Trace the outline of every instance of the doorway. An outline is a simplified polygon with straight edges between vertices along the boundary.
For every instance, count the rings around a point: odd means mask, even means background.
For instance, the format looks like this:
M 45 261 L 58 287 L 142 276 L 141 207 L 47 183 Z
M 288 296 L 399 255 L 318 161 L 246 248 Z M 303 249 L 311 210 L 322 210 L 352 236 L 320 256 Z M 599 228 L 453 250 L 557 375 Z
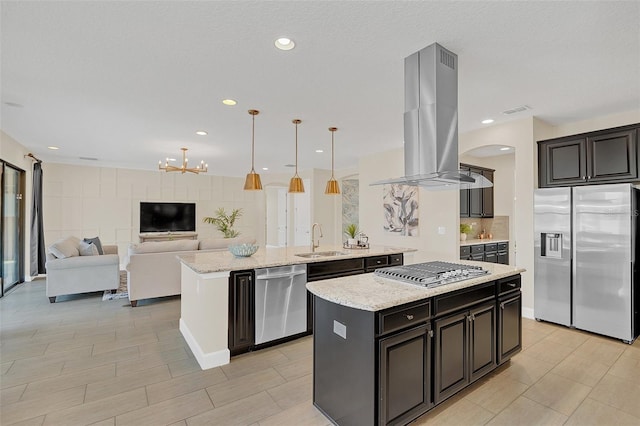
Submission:
M 0 202 L 0 209 L 1 213 L 0 220 L 0 257 L 2 261 L 0 268 L 0 297 L 4 296 L 5 292 L 15 285 L 24 281 L 24 213 L 24 204 L 23 196 L 25 184 L 25 171 L 0 160 L 0 184 L 2 188 Z
M 293 194 L 288 193 L 288 187 L 283 184 L 270 184 L 265 186 L 266 215 L 265 220 L 265 246 L 270 247 L 303 246 L 310 244 L 311 211 L 311 200 L 309 192 L 311 184 L 309 179 L 302 179 L 306 189 L 305 193 Z

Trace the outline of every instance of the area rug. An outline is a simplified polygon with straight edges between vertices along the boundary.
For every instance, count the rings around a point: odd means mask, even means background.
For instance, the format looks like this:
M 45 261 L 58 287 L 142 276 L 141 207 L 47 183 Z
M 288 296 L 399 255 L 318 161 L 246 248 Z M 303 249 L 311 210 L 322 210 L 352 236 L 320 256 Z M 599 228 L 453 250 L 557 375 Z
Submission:
M 105 290 L 102 299 L 103 301 L 121 299 L 128 298 L 127 279 L 127 271 L 120 271 L 120 275 L 119 286 L 115 293 L 112 293 L 111 290 Z

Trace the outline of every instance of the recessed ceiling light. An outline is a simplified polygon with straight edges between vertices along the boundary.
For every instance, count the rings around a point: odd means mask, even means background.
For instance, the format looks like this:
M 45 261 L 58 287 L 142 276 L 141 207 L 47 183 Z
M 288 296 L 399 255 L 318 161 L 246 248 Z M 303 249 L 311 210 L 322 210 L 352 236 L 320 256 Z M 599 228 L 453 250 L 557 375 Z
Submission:
M 236 101 L 232 99 L 226 99 L 222 100 L 222 102 L 223 104 L 229 106 L 233 106 L 237 104 L 237 101 Z
M 267 168 L 269 167 L 263 167 L 262 170 L 266 170 L 265 171 L 270 169 Z
M 510 147 L 503 147 L 499 149 L 502 151 L 507 151 L 511 149 Z
M 277 39 L 274 43 L 276 47 L 278 49 L 287 51 L 292 49 L 296 46 L 294 41 L 290 39 L 285 37 L 282 37 Z
M 494 122 L 494 120 L 492 119 L 485 119 L 484 121 L 483 119 L 481 123 L 484 124 L 490 124 Z
M 198 135 L 202 136 L 206 136 L 208 133 L 205 131 L 199 130 L 201 131 L 198 131 L 194 132 Z
M 48 146 L 47 148 L 51 150 L 57 150 L 60 148 L 56 146 Z
M 317 153 L 321 153 L 325 152 L 321 149 L 318 149 L 314 151 Z

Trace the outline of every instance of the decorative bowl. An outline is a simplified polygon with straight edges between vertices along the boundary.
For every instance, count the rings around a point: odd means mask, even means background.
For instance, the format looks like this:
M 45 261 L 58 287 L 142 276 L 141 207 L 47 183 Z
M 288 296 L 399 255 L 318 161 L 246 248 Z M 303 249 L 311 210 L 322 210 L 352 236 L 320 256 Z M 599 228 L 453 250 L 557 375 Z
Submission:
M 234 256 L 239 257 L 248 257 L 254 254 L 258 250 L 259 246 L 256 244 L 242 243 L 244 244 L 240 244 L 228 245 L 228 249 Z

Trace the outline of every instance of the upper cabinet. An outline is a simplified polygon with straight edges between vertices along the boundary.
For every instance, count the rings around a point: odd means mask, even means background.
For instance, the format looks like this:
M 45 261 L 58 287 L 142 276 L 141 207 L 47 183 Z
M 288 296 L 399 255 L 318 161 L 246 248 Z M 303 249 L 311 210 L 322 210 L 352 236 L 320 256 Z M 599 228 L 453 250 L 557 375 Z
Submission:
M 460 190 L 460 217 L 491 218 L 494 216 L 494 210 L 493 187 L 485 188 L 466 190 Z M 482 175 L 493 183 L 494 170 L 467 164 L 460 164 L 460 170 L 468 170 Z
M 570 186 L 602 183 L 633 182 L 638 180 L 638 149 L 637 145 L 639 124 L 627 126 L 542 141 L 538 142 L 539 187 Z

